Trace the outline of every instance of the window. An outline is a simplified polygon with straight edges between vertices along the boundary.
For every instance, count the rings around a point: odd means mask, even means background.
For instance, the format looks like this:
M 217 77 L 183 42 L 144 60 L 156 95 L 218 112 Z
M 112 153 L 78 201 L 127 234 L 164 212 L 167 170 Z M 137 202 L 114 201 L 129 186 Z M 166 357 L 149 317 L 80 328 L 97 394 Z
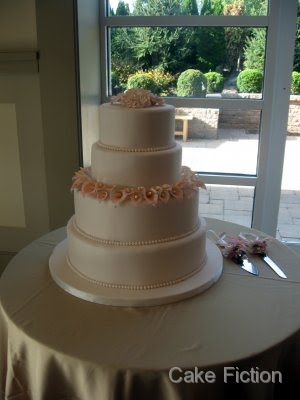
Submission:
M 191 116 L 187 140 L 177 135 L 183 146 L 183 160 L 201 175 L 208 184 L 218 186 L 226 198 L 225 191 L 232 192 L 232 188 L 242 188 L 241 192 L 249 190 L 253 212 L 246 223 L 275 236 L 280 193 L 280 184 L 284 150 L 283 137 L 286 131 L 290 78 L 292 68 L 297 0 L 292 0 L 287 4 L 284 0 L 244 1 L 227 0 L 203 1 L 200 9 L 194 6 L 200 3 L 195 1 L 184 2 L 187 8 L 183 9 L 181 1 L 111 1 L 100 2 L 101 101 L 106 102 L 115 93 L 128 87 L 130 77 L 140 74 L 140 80 L 162 95 L 166 96 L 166 102 L 175 106 L 177 114 Z M 195 69 L 204 74 L 204 78 L 197 73 L 200 82 L 197 93 L 180 92 L 178 85 L 179 75 L 187 69 Z M 244 94 L 237 75 L 246 68 L 260 70 L 260 76 L 254 74 L 248 79 L 254 86 L 254 94 Z M 221 84 L 207 90 L 209 78 L 206 72 L 216 72 L 224 78 Z M 204 91 L 201 79 L 206 80 Z M 178 130 L 182 122 L 178 116 Z

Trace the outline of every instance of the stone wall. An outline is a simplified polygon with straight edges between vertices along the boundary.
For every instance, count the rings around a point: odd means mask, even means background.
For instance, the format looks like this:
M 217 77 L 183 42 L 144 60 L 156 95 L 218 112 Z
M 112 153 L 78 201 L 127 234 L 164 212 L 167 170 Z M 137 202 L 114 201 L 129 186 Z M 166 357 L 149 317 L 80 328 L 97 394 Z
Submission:
M 244 129 L 247 131 L 258 131 L 260 122 L 260 110 L 246 110 L 220 109 L 219 123 L 218 127 L 225 129 Z
M 219 109 L 201 108 L 176 108 L 176 114 L 181 115 L 192 115 L 193 119 L 189 121 L 188 130 L 188 138 L 201 138 L 216 139 L 218 134 Z M 181 127 L 182 121 L 176 121 L 176 130 Z
M 300 133 L 300 95 L 291 95 L 290 100 L 289 112 L 288 121 L 288 134 L 293 135 L 299 135 Z
M 218 128 L 227 129 L 245 129 L 246 132 L 251 133 L 255 133 L 259 131 L 260 119 L 260 110 L 221 109 L 203 108 L 176 108 L 176 114 L 184 114 L 193 116 L 193 120 L 189 121 L 188 138 L 203 138 L 218 139 Z M 292 95 L 290 98 L 289 114 L 288 119 L 288 134 L 293 135 L 300 135 L 300 95 Z M 238 97 L 249 98 L 261 98 L 261 94 L 238 94 Z M 182 121 L 176 121 L 177 129 L 181 129 Z
M 236 110 L 220 109 L 219 128 L 231 128 L 244 129 L 249 132 L 258 131 L 260 122 L 260 110 Z M 293 135 L 300 134 L 300 95 L 291 95 L 290 100 L 288 120 L 288 124 L 287 133 Z M 237 97 L 242 98 L 258 99 L 261 98 L 261 94 L 247 94 L 239 93 Z

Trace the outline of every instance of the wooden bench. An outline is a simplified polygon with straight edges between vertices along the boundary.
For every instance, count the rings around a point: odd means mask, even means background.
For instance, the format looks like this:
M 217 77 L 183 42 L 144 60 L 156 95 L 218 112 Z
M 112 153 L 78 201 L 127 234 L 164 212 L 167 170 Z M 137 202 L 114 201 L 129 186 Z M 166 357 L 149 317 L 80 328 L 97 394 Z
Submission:
M 178 135 L 183 136 L 183 141 L 186 142 L 188 137 L 188 122 L 193 119 L 193 116 L 189 115 L 175 115 L 175 120 L 181 120 L 182 122 L 182 130 L 180 131 L 175 131 L 175 135 Z

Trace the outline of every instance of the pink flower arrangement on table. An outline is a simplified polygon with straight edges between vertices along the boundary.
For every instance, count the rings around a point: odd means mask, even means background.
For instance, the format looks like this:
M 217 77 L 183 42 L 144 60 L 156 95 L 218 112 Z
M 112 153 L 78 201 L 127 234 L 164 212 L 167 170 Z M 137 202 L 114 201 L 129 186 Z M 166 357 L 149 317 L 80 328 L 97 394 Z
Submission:
M 245 252 L 255 255 L 265 255 L 267 246 L 267 244 L 271 239 L 267 237 L 265 238 L 260 238 L 254 234 L 245 232 L 247 233 L 240 233 L 239 238 L 242 241 Z
M 216 243 L 219 247 L 223 256 L 232 260 L 239 263 L 242 259 L 245 254 L 258 255 L 265 255 L 267 246 L 267 244 L 270 240 L 270 238 L 260 238 L 250 233 L 242 233 L 237 237 L 232 237 L 228 236 L 224 233 L 217 235 L 214 231 L 210 231 L 217 239 Z
M 206 189 L 204 182 L 196 176 L 197 175 L 187 167 L 182 167 L 181 174 L 181 178 L 175 185 L 165 184 L 148 188 L 142 186 L 136 187 L 128 187 L 117 185 L 108 184 L 96 181 L 91 175 L 91 168 L 83 168 L 76 172 L 73 178 L 73 182 L 71 190 L 76 190 L 81 192 L 83 196 L 87 195 L 87 196 L 95 198 L 99 201 L 106 201 L 110 200 L 114 203 L 119 204 L 127 201 L 135 204 L 142 203 L 154 205 L 162 203 L 167 203 L 172 198 L 177 199 L 190 198 L 198 188 Z

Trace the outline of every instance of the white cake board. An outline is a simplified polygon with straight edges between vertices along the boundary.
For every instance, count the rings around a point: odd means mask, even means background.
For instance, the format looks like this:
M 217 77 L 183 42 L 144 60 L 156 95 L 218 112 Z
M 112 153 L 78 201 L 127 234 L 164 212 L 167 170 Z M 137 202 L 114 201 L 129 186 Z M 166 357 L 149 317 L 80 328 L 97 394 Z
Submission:
M 67 250 L 67 238 L 56 246 L 50 258 L 49 262 L 50 272 L 55 282 L 62 288 L 69 293 L 75 296 L 91 302 L 108 305 L 117 306 L 135 307 L 140 306 L 152 306 L 170 303 L 182 300 L 200 293 L 207 289 L 217 281 L 221 275 L 223 267 L 223 258 L 217 246 L 208 239 L 206 245 L 207 259 L 204 267 L 196 274 L 185 280 L 173 285 L 159 288 L 144 290 L 135 290 L 108 288 L 86 280 L 72 270 L 66 260 Z

